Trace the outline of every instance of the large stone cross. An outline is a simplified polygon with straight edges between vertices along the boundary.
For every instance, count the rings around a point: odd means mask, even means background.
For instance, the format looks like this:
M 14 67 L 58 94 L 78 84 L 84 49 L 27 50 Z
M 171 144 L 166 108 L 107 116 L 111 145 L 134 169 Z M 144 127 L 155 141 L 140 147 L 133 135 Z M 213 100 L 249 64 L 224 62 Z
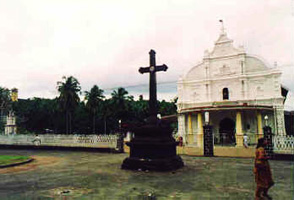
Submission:
M 150 66 L 148 67 L 142 67 L 138 70 L 141 74 L 146 73 L 150 73 L 149 90 L 149 110 L 150 118 L 153 122 L 155 118 L 156 119 L 158 109 L 157 104 L 157 99 L 156 72 L 159 71 L 165 71 L 169 68 L 164 64 L 159 66 L 156 66 L 156 61 L 155 56 L 156 52 L 154 50 L 150 50 L 149 54 L 150 56 Z

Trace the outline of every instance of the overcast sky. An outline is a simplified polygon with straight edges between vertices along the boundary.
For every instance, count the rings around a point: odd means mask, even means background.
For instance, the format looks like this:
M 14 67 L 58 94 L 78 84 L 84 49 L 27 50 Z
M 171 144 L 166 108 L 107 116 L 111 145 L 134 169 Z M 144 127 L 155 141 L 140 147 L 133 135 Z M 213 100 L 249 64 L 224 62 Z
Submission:
M 157 82 L 175 81 L 185 72 L 202 60 L 204 49 L 212 50 L 213 46 L 219 35 L 220 29 L 219 19 L 222 19 L 229 37 L 234 40 L 235 46 L 244 45 L 247 52 L 261 56 L 271 65 L 276 61 L 284 73 L 282 79 L 293 92 L 294 90 L 294 0 L 223 0 L 219 1 L 211 0 L 92 0 L 6 0 L 0 0 L 0 67 L 1 71 L 0 86 L 10 88 L 19 88 L 19 98 L 42 97 L 51 98 L 57 96 L 56 83 L 64 76 L 72 75 L 78 79 L 81 84 L 83 91 L 88 90 L 95 84 L 102 88 L 110 88 L 148 83 L 148 75 L 140 75 L 137 68 L 149 65 L 149 50 L 154 49 L 157 53 L 157 64 L 166 64 L 170 67 L 167 72 L 159 72 Z

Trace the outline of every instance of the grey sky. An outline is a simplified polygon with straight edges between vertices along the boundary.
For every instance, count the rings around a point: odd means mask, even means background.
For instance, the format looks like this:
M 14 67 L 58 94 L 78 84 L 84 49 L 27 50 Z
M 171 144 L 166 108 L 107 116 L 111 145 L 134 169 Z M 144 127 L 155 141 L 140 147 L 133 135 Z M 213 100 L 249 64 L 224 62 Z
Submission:
M 223 19 L 228 36 L 233 39 L 236 46 L 244 45 L 247 52 L 261 56 L 271 65 L 276 61 L 284 72 L 282 80 L 294 92 L 294 0 L 250 0 L 246 1 L 238 0 L 224 0 L 220 1 L 208 0 L 149 0 L 143 1 L 133 0 L 28 0 L 24 1 L 10 0 L 1 0 L 0 5 L 0 49 L 1 73 L 0 86 L 9 88 L 18 87 L 20 98 L 39 97 L 53 97 L 57 95 L 56 82 L 61 80 L 62 76 L 75 76 L 80 82 L 83 90 L 88 90 L 95 84 L 102 88 L 108 88 L 148 83 L 148 76 L 139 74 L 138 68 L 149 64 L 148 51 L 153 48 L 157 53 L 157 64 L 166 63 L 169 67 L 168 71 L 159 73 L 158 82 L 173 81 L 201 60 L 205 49 L 211 50 L 215 41 L 218 37 L 220 28 L 219 19 Z

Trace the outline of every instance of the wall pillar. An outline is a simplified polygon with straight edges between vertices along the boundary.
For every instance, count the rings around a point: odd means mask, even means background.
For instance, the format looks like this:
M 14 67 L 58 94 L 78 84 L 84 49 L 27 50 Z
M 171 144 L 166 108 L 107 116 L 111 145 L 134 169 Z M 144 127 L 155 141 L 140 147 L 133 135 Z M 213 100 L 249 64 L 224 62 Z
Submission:
M 242 122 L 241 111 L 237 111 L 236 116 L 236 146 L 241 147 L 239 146 L 243 146 L 243 137 Z
M 262 116 L 260 112 L 258 110 L 257 115 L 257 129 L 256 140 L 255 142 L 257 143 L 259 138 L 262 138 L 263 137 L 263 133 L 262 120 Z
M 197 140 L 197 146 L 203 148 L 203 128 L 202 117 L 202 113 L 200 112 L 201 113 L 197 113 L 197 123 L 198 127 Z

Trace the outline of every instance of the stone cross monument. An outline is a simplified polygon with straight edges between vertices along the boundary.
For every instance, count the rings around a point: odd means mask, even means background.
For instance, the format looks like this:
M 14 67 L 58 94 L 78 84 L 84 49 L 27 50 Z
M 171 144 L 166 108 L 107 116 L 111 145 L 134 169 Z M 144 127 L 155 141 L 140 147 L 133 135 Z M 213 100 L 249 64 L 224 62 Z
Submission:
M 151 121 L 151 123 L 154 123 L 154 120 L 156 120 L 157 113 L 158 111 L 157 100 L 157 95 L 156 76 L 156 72 L 161 71 L 165 71 L 169 68 L 164 64 L 160 66 L 156 66 L 156 61 L 155 56 L 156 52 L 154 50 L 150 50 L 149 54 L 150 56 L 150 66 L 148 67 L 142 67 L 138 70 L 141 74 L 145 73 L 149 73 L 150 74 L 149 89 L 149 118 Z
M 174 170 L 185 166 L 180 156 L 176 155 L 176 147 L 178 144 L 172 136 L 172 130 L 168 123 L 160 122 L 162 123 L 157 123 L 157 114 L 158 110 L 157 106 L 156 85 L 156 71 L 167 71 L 167 65 L 156 66 L 155 56 L 155 52 L 156 51 L 152 50 L 149 52 L 150 56 L 150 67 L 141 67 L 139 70 L 140 73 L 150 73 L 150 86 L 149 113 L 150 115 L 147 119 L 147 123 L 141 126 L 135 128 L 131 130 L 136 136 L 130 140 L 132 141 L 126 143 L 130 148 L 130 156 L 123 161 L 121 168 L 123 169 L 140 170 L 165 171 Z

